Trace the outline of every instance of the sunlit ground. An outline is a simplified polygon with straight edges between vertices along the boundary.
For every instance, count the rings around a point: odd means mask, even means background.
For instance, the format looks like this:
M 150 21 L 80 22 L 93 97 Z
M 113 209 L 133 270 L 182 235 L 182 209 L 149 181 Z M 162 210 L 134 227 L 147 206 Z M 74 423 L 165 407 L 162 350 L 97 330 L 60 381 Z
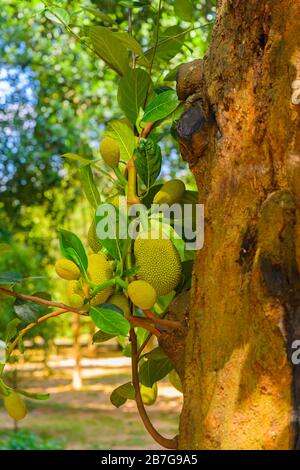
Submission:
M 83 385 L 81 390 L 73 390 L 72 385 L 73 362 L 72 355 L 72 350 L 65 348 L 56 353 L 49 356 L 47 369 L 42 361 L 42 352 L 27 352 L 27 357 L 30 361 L 18 366 L 18 387 L 33 392 L 51 392 L 51 398 L 46 401 L 38 401 L 27 400 L 29 412 L 27 416 L 19 425 L 19 429 L 33 432 L 45 439 L 49 438 L 57 440 L 64 449 L 156 449 L 160 448 L 147 434 L 139 418 L 134 401 L 128 401 L 119 409 L 114 408 L 109 399 L 110 394 L 117 386 L 130 380 L 130 360 L 109 349 L 101 348 L 96 351 L 84 350 L 84 356 L 82 362 L 82 373 Z M 178 421 L 182 400 L 182 396 L 166 380 L 159 383 L 159 392 L 157 401 L 154 406 L 147 408 L 152 421 L 159 431 L 168 437 L 172 437 L 176 434 L 178 427 Z M 0 439 L 5 437 L 13 428 L 14 424 L 1 407 L 0 412 Z

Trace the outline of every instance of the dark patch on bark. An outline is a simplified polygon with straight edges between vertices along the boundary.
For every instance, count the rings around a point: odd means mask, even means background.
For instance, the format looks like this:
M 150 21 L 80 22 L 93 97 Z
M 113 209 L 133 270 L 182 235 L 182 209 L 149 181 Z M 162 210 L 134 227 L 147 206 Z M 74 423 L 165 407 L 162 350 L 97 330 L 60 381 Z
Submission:
M 252 268 L 254 258 L 256 250 L 257 242 L 257 232 L 256 228 L 251 225 L 249 225 L 244 233 L 240 251 L 238 260 L 235 261 L 241 266 L 244 273 L 250 272 Z

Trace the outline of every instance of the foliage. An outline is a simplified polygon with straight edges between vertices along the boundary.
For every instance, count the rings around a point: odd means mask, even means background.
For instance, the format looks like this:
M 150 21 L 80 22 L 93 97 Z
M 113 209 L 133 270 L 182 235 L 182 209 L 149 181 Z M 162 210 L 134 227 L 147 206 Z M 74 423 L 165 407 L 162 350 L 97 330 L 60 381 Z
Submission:
M 63 450 L 63 444 L 57 440 L 51 439 L 44 437 L 39 436 L 35 433 L 23 430 L 22 431 L 12 432 L 2 438 L 0 436 L 0 450 Z

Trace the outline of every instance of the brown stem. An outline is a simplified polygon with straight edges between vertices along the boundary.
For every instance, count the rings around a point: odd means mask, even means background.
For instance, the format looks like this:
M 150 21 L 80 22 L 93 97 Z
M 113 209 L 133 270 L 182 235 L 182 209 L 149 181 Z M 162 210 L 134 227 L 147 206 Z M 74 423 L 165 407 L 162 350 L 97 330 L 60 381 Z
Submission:
M 144 128 L 143 129 L 141 133 L 141 137 L 144 138 L 145 138 L 149 135 L 153 128 L 157 123 L 158 122 L 148 122 L 150 123 L 146 123 Z
M 177 449 L 177 435 L 172 439 L 168 439 L 163 436 L 155 429 L 150 420 L 145 409 L 142 399 L 140 391 L 138 371 L 138 361 L 137 340 L 135 332 L 133 328 L 131 328 L 130 333 L 130 337 L 132 348 L 132 381 L 135 391 L 135 398 L 137 405 L 138 411 L 141 418 L 146 429 L 153 439 L 160 445 L 168 449 Z
M 127 179 L 128 183 L 127 198 L 127 204 L 129 205 L 138 204 L 140 203 L 140 199 L 137 195 L 137 174 L 133 158 L 132 158 L 128 161 L 127 166 Z
M 129 315 L 125 317 L 129 322 L 130 323 L 135 326 L 141 327 L 145 329 L 153 334 L 157 337 L 161 336 L 160 335 L 160 333 L 157 329 L 150 325 L 149 324 L 146 320 L 147 319 L 139 318 L 135 317 L 131 315 Z
M 50 307 L 61 309 L 75 313 L 81 315 L 87 315 L 87 313 L 78 309 L 75 308 L 62 303 L 51 301 L 35 296 L 19 293 L 5 289 L 1 287 L 0 288 L 0 293 L 9 296 L 19 298 L 25 300 L 32 301 L 32 302 L 40 305 L 44 305 Z
M 143 311 L 145 315 L 154 325 L 162 328 L 167 330 L 170 329 L 179 329 L 182 327 L 181 323 L 177 321 L 167 320 L 160 318 L 155 315 L 149 310 L 145 310 Z

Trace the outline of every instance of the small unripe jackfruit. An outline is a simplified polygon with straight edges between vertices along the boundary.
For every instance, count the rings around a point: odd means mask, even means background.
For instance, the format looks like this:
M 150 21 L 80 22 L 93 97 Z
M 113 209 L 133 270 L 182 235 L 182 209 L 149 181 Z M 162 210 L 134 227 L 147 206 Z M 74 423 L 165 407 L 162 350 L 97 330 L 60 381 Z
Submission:
M 11 391 L 9 395 L 4 397 L 4 405 L 9 415 L 15 420 L 21 420 L 25 417 L 27 412 L 26 408 L 26 404 L 22 398 L 17 392 Z
M 79 281 L 73 280 L 68 283 L 67 292 L 68 298 L 68 302 L 70 306 L 78 309 L 83 309 L 84 306 L 86 311 L 87 310 L 89 306 L 84 304 L 84 300 L 89 297 L 89 290 L 90 292 L 89 286 L 81 281 Z
M 159 191 L 155 194 L 153 201 L 154 204 L 166 204 L 171 205 L 177 203 L 179 203 L 185 192 L 185 185 L 181 180 L 177 179 L 173 179 L 165 183 Z
M 98 253 L 101 249 L 101 243 L 97 237 L 96 232 L 96 224 L 94 219 L 88 231 L 88 242 L 89 246 L 92 250 L 94 253 Z
M 153 405 L 156 402 L 158 389 L 156 381 L 152 387 L 147 387 L 142 384 L 140 386 L 140 391 L 143 403 L 145 404 L 143 405 L 149 406 Z
M 75 280 L 79 278 L 80 276 L 80 271 L 76 264 L 70 260 L 63 258 L 58 260 L 55 264 L 55 269 L 58 276 L 64 279 L 69 280 Z
M 156 302 L 157 296 L 155 289 L 147 282 L 142 280 L 137 280 L 131 282 L 128 287 L 128 295 L 133 304 L 140 308 L 144 310 L 152 308 Z
M 121 309 L 125 315 L 126 316 L 130 314 L 129 302 L 128 301 L 127 297 L 122 293 L 116 293 L 109 297 L 109 298 L 107 302 L 108 303 L 115 305 Z
M 136 264 L 139 268 L 137 275 L 138 279 L 148 282 L 155 290 L 158 296 L 167 294 L 176 288 L 181 278 L 181 264 L 179 255 L 175 247 L 170 239 L 143 238 L 140 236 L 135 240 L 134 247 L 134 252 L 136 260 Z
M 168 375 L 169 380 L 173 387 L 182 393 L 183 392 L 181 380 L 178 374 L 174 368 Z
M 114 168 L 118 166 L 120 158 L 120 149 L 119 145 L 117 141 L 108 136 L 105 136 L 100 145 L 100 152 L 102 157 L 106 164 L 112 168 Z
M 102 252 L 97 254 L 92 254 L 88 256 L 88 270 L 87 272 L 90 278 L 93 283 L 98 285 L 103 283 L 108 280 L 112 277 L 112 269 L 110 264 L 106 257 Z M 111 294 L 112 290 L 111 286 L 99 292 L 91 301 L 91 305 L 95 305 L 105 303 Z
M 76 309 L 80 309 L 83 307 L 84 303 L 84 298 L 82 298 L 79 294 L 73 293 L 69 298 L 69 302 L 70 306 L 76 308 Z

